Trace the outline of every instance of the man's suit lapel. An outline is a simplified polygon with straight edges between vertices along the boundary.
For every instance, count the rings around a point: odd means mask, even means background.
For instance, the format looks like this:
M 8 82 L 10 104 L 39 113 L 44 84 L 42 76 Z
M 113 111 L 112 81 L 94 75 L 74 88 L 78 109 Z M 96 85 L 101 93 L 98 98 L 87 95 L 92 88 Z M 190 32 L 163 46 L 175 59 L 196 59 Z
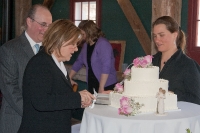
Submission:
M 25 31 L 20 37 L 21 37 L 22 45 L 22 47 L 24 51 L 27 55 L 30 59 L 31 58 L 35 55 L 32 48 L 31 47 L 31 46 L 28 40 L 25 35 Z

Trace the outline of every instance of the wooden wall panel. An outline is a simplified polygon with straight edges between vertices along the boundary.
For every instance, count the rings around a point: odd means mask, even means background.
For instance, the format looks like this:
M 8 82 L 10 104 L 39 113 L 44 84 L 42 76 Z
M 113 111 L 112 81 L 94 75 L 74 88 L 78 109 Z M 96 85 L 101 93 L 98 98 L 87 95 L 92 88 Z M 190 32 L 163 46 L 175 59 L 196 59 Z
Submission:
M 28 11 L 32 5 L 32 0 L 17 0 L 15 3 L 15 36 L 19 36 L 25 29 L 25 18 L 27 14 Z

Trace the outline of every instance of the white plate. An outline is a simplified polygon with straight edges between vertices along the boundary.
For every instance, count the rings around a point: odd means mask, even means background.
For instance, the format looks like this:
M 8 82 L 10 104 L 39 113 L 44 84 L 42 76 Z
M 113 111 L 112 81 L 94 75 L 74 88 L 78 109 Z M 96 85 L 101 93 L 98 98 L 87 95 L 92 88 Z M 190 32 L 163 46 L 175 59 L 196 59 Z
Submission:
M 109 94 L 101 94 L 99 92 L 95 103 L 96 104 L 109 105 L 110 103 Z

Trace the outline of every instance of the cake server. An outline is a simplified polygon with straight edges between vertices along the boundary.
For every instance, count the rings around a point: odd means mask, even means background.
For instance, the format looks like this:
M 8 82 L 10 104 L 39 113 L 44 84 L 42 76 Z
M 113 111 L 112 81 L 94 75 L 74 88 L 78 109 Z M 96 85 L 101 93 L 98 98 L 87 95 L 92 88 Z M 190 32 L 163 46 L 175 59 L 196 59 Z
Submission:
M 95 88 L 93 88 L 94 95 L 97 99 L 98 95 L 98 94 L 95 90 Z
M 96 99 L 93 99 L 92 104 L 88 107 L 93 108 L 94 108 L 94 105 L 96 101 Z M 95 98 L 97 98 L 98 94 L 93 87 L 94 94 L 93 94 Z

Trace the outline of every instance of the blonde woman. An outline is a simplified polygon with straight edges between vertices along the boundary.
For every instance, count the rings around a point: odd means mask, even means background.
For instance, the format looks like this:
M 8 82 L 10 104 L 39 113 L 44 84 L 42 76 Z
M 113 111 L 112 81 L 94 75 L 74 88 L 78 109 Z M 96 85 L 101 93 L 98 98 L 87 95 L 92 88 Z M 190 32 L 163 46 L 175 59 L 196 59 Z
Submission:
M 85 107 L 89 106 L 94 98 L 89 92 L 85 90 L 78 92 L 73 92 L 68 73 L 67 72 L 63 63 L 65 61 L 69 61 L 73 53 L 78 50 L 77 48 L 77 44 L 81 39 L 81 33 L 80 29 L 75 26 L 71 21 L 62 19 L 56 21 L 50 25 L 44 36 L 43 44 L 44 48 L 36 55 L 30 60 L 27 66 L 24 74 L 23 83 L 23 98 L 24 102 L 22 122 L 18 133 L 71 133 L 71 118 L 72 110 L 78 108 Z

